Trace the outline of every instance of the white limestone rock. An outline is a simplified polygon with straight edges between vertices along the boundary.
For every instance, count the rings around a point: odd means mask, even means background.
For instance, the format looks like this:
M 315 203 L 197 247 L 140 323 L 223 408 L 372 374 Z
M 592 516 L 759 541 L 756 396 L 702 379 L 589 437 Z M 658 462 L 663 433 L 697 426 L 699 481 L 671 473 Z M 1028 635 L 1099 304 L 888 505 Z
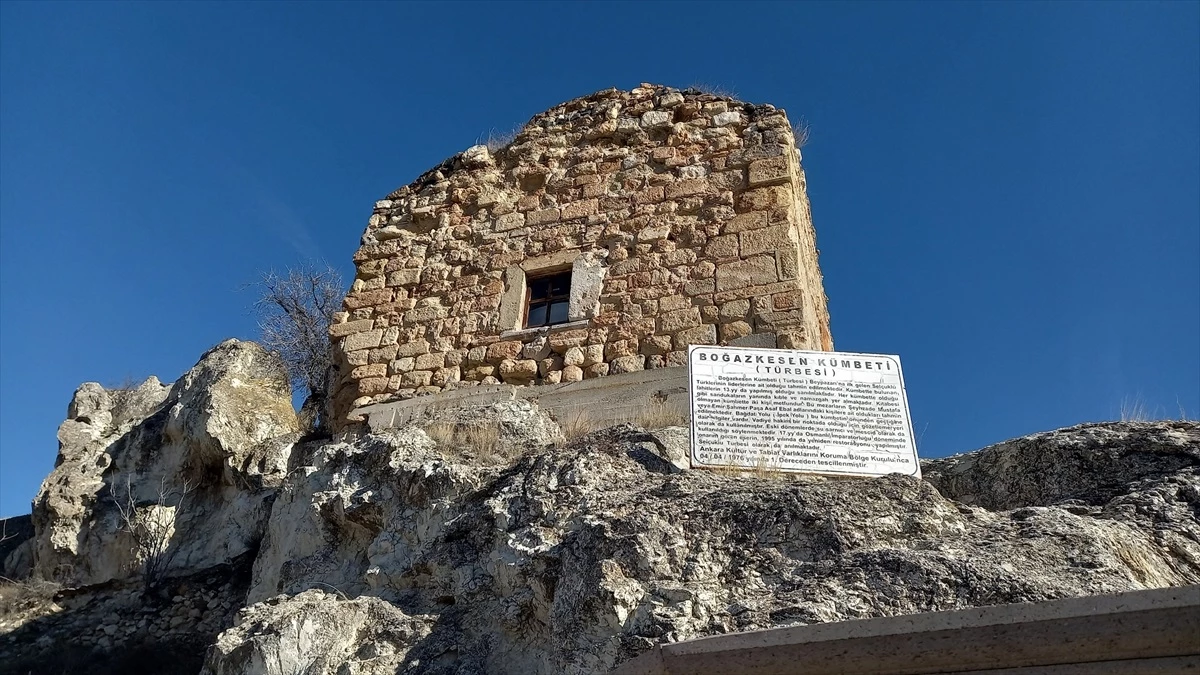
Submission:
M 466 166 L 476 168 L 489 165 L 492 161 L 487 145 L 479 144 L 471 147 L 464 151 L 461 156 L 463 162 Z
M 924 462 L 925 481 L 897 475 L 868 480 L 687 470 L 688 432 L 682 427 L 648 430 L 622 424 L 566 443 L 556 423 L 528 401 L 506 401 L 479 408 L 439 410 L 407 427 L 301 446 L 282 364 L 253 343 L 230 341 L 216 347 L 170 389 L 152 379 L 130 393 L 82 386 L 59 433 L 62 446 L 58 465 L 39 493 L 34 514 L 35 575 L 73 585 L 91 584 L 97 597 L 131 587 L 142 554 L 120 526 L 113 492 L 128 482 L 143 515 L 170 518 L 180 594 L 196 597 L 197 588 L 225 588 L 173 606 L 166 635 L 200 625 L 197 635 L 221 634 L 208 651 L 205 672 L 212 674 L 603 673 L 655 643 L 729 632 L 1200 583 L 1200 425 L 1190 422 L 1092 424 L 1017 439 L 970 454 Z M 0 639 L 0 660 L 53 655 L 53 640 L 39 644 L 34 635 L 90 635 L 97 650 L 116 649 L 146 616 L 135 593 L 108 598 L 116 613 L 65 597 L 62 611 L 13 628 L 17 639 Z M 183 506 L 157 504 L 158 489 L 180 490 L 185 483 L 197 486 Z M 236 559 L 243 570 L 254 567 L 236 580 L 221 564 Z M 225 621 L 244 597 L 247 604 L 232 627 Z
M 235 626 L 221 635 L 210 650 L 202 675 L 233 675 L 241 673 L 331 675 L 391 675 L 404 665 L 409 647 L 420 642 L 432 631 L 433 617 L 410 616 L 385 601 L 371 597 L 347 599 L 340 595 L 322 590 L 310 590 L 292 597 L 280 596 L 242 610 Z M 260 632 L 264 625 L 278 629 L 268 633 Z
M 279 439 L 298 430 L 283 363 L 254 343 L 228 340 L 206 353 L 197 365 L 171 387 L 152 377 L 131 390 L 107 390 L 92 382 L 78 389 L 59 432 L 60 450 L 55 469 L 44 482 L 34 502 L 34 576 L 69 585 L 85 585 L 135 577 L 147 552 L 125 528 L 119 507 L 134 504 L 138 520 L 167 518 L 174 533 L 170 555 L 178 572 L 194 571 L 228 561 L 258 545 L 275 487 L 283 479 L 292 438 Z
M 627 425 L 595 433 L 565 447 L 531 452 L 509 466 L 448 454 L 414 427 L 324 448 L 314 465 L 293 475 L 273 510 L 270 534 L 257 563 L 251 601 L 332 585 L 349 597 L 386 602 L 404 617 L 428 617 L 429 632 L 406 644 L 402 662 L 387 662 L 388 673 L 603 673 L 655 642 L 681 640 L 724 632 L 1200 583 L 1200 557 L 1194 557 L 1192 496 L 1197 490 L 1197 424 L 1179 426 L 1144 425 L 1128 431 L 1128 438 L 1166 435 L 1181 441 L 1180 453 L 1150 452 L 1142 471 L 1128 482 L 1109 452 L 1085 441 L 1099 429 L 1066 430 L 1044 440 L 1043 453 L 1078 456 L 1078 482 L 1107 485 L 1097 505 L 1081 508 L 1075 499 L 1010 500 L 997 510 L 951 501 L 928 482 L 898 475 L 875 479 L 735 476 L 677 469 L 679 432 L 652 433 Z M 267 619 L 222 635 L 220 654 L 273 642 L 291 629 Z M 297 656 L 290 663 L 303 672 L 375 672 L 349 656 L 340 663 Z M 258 666 L 231 667 L 222 655 L 210 655 L 210 672 L 273 673 Z M 1120 504 L 1153 502 L 1171 523 L 1155 522 Z M 396 650 L 389 641 L 365 637 L 357 643 L 363 654 Z M 992 476 L 975 475 L 977 483 L 1000 482 L 1013 467 L 999 461 Z M 1054 480 L 1052 472 L 1029 472 L 1025 481 Z M 1054 492 L 1046 484 L 1030 493 L 1044 497 Z M 945 470 L 933 462 L 928 474 L 939 477 Z M 331 607 L 346 601 L 326 597 Z

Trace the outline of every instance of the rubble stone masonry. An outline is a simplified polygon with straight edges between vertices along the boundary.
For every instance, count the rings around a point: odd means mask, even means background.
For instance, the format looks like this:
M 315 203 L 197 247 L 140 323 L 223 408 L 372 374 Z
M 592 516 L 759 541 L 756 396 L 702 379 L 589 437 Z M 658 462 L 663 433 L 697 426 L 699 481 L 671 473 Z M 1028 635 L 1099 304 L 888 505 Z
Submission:
M 782 110 L 704 93 L 645 84 L 631 91 L 607 90 L 560 105 L 533 118 L 507 146 L 492 150 L 480 144 L 454 156 L 376 204 L 356 255 L 357 277 L 330 330 L 338 370 L 332 394 L 336 423 L 344 426 L 355 407 L 481 384 L 548 384 L 686 364 L 686 349 L 691 344 L 728 344 L 832 350 L 832 342 L 804 176 L 791 125 Z M 524 329 L 527 278 L 568 271 L 571 276 L 568 322 L 546 328 Z

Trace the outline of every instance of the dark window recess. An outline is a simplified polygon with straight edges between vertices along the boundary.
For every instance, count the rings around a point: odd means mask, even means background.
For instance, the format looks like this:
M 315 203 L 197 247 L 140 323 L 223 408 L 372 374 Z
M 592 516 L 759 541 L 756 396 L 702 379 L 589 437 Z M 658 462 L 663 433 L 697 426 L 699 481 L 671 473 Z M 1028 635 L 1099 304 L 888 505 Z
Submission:
M 530 328 L 564 323 L 568 321 L 568 314 L 571 272 L 566 272 L 558 274 L 528 279 L 528 297 L 525 327 Z

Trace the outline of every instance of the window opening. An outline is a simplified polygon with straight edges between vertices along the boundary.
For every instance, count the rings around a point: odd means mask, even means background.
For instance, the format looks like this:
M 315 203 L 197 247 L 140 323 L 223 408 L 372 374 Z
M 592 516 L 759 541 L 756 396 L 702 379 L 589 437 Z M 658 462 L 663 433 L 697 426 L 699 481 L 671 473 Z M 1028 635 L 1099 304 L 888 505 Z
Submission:
M 553 325 L 568 322 L 571 271 L 528 279 L 525 328 L 530 328 Z

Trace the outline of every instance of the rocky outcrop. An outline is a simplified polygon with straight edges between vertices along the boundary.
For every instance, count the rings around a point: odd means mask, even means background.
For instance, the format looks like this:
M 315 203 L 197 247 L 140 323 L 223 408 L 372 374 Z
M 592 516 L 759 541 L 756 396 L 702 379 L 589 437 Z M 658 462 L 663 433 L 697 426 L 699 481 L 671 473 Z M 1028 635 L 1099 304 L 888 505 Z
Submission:
M 158 555 L 178 570 L 192 572 L 226 562 L 258 546 L 275 490 L 286 472 L 288 453 L 298 430 L 283 363 L 254 343 L 228 340 L 211 350 L 174 385 L 163 385 L 153 376 L 132 390 L 108 390 L 93 382 L 77 389 L 58 433 L 60 448 L 55 467 L 34 500 L 35 576 L 69 585 L 89 585 L 136 576 L 148 557 Z
M 321 448 L 312 465 L 293 474 L 273 510 L 270 535 L 256 567 L 251 600 L 282 593 L 247 609 L 209 654 L 208 673 L 296 673 L 275 666 L 288 625 L 333 625 L 330 641 L 358 640 L 359 654 L 389 654 L 381 663 L 353 655 L 334 661 L 289 652 L 308 672 L 409 673 L 602 673 L 656 641 L 673 641 L 732 631 L 1048 599 L 1200 582 L 1200 565 L 1189 554 L 1194 539 L 1197 425 L 1145 425 L 1122 427 L 1129 438 L 1181 434 L 1181 453 L 1166 453 L 1101 503 L 1083 507 L 1075 497 L 1010 502 L 994 510 L 949 499 L 934 487 L 963 457 L 929 464 L 930 483 L 901 476 L 855 480 L 681 472 L 667 460 L 667 433 L 620 427 L 590 435 L 568 446 L 527 454 L 513 463 L 464 462 L 414 427 Z M 1104 461 L 1105 448 L 1087 445 L 1100 427 L 1059 431 L 1041 451 L 1083 455 L 1078 484 L 1117 485 L 1123 465 Z M 393 637 L 367 636 L 356 627 L 368 596 L 394 607 L 393 621 L 414 637 L 401 650 Z M 1156 501 L 1164 517 L 1185 521 L 1176 528 L 1118 506 L 1131 500 Z M 1051 495 L 1049 484 L 1033 494 Z
M 1193 475 L 1200 460 L 1200 427 L 1194 422 L 1163 421 L 1152 423 L 1093 423 L 1036 434 L 1004 442 L 970 453 L 923 462 L 924 479 L 935 485 L 944 496 L 966 504 L 976 504 L 992 511 L 1067 503 L 1097 507 L 1144 485 L 1143 481 L 1161 480 L 1179 473 Z M 1200 495 L 1184 494 L 1183 500 L 1200 508 Z
M 42 604 L 0 588 L 0 672 L 44 671 L 141 672 L 121 655 L 170 653 L 177 672 L 232 674 L 601 673 L 655 644 L 727 632 L 1200 583 L 1200 424 L 1183 422 L 1089 424 L 1010 441 L 974 453 L 924 462 L 924 481 L 898 475 L 869 479 L 687 470 L 687 429 L 618 426 L 566 441 L 554 420 L 528 401 L 508 401 L 470 410 L 437 410 L 401 429 L 301 445 L 282 364 L 253 343 L 227 341 L 212 350 L 173 386 L 152 379 L 127 392 L 86 384 L 76 393 L 60 431 L 61 457 L 34 504 L 34 574 L 66 585 Z M 129 525 L 163 524 L 170 571 L 156 594 L 146 594 L 137 571 L 154 551 Z
M 1054 506 L 1078 515 L 1126 523 L 1149 535 L 1161 550 L 1170 552 L 1168 559 L 1184 573 L 1200 569 L 1200 424 L 1186 421 L 1163 421 L 1151 423 L 1104 423 L 1086 424 L 1007 441 L 972 453 L 924 462 L 924 478 L 950 499 L 999 511 Z
M 456 419 L 444 412 L 420 425 L 367 436 L 352 443 L 335 443 L 318 447 L 310 465 L 294 471 L 275 502 L 268 531 L 257 560 L 249 602 L 318 587 L 355 595 L 394 586 L 391 577 L 400 575 L 396 567 L 411 564 L 407 550 L 414 556 L 460 514 L 456 502 L 508 468 L 514 457 L 550 447 L 563 436 L 555 423 L 532 403 L 511 400 L 471 410 L 460 410 Z M 381 537 L 387 523 L 393 527 Z

